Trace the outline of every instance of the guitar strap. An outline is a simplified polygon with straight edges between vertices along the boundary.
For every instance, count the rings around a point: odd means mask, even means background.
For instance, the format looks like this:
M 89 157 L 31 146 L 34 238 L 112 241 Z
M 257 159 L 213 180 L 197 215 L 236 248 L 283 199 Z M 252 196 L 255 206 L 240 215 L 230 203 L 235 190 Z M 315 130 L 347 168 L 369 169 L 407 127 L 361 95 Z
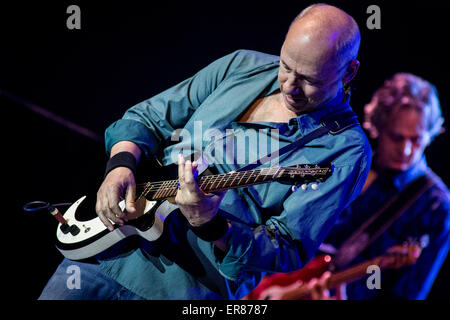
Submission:
M 293 142 L 279 149 L 277 157 L 278 157 L 290 151 L 300 148 L 309 142 L 327 133 L 334 135 L 338 134 L 351 127 L 359 125 L 356 114 L 352 111 L 346 111 L 342 112 L 337 112 L 325 117 L 321 120 L 321 126 L 308 134 Z M 271 154 L 262 157 L 254 162 L 244 166 L 236 170 L 238 172 L 251 170 L 273 159 Z
M 434 184 L 433 180 L 426 174 L 420 176 L 411 182 L 400 192 L 395 195 L 380 208 L 347 239 L 336 253 L 332 263 L 333 268 L 341 269 L 347 265 L 358 255 L 390 227 L 408 208 L 412 206 L 419 197 Z

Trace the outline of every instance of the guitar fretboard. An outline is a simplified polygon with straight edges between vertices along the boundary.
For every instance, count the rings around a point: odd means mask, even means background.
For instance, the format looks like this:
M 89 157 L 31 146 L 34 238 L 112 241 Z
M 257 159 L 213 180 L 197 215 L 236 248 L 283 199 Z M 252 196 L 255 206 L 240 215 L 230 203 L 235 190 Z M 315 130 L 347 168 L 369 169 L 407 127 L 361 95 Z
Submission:
M 223 174 L 204 176 L 197 179 L 197 184 L 202 191 L 208 193 L 246 186 L 270 182 L 282 178 L 293 176 L 301 177 L 310 176 L 325 176 L 330 169 L 325 167 L 321 168 L 307 167 L 303 168 L 291 167 L 272 167 L 268 168 Z M 159 182 L 150 182 L 137 186 L 137 194 L 151 200 L 159 200 L 176 196 L 179 180 L 168 180 Z

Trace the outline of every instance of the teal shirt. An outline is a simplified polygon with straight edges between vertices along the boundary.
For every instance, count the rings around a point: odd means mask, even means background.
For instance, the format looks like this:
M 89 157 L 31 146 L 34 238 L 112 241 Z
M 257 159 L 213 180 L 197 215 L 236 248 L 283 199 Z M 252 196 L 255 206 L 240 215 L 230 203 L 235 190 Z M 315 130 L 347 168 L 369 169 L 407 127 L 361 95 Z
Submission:
M 226 252 L 220 255 L 213 244 L 197 238 L 189 229 L 186 219 L 178 211 L 170 215 L 163 235 L 158 244 L 110 259 L 102 257 L 100 261 L 103 269 L 125 287 L 148 299 L 240 299 L 252 289 L 266 272 L 286 272 L 298 269 L 309 261 L 344 208 L 359 195 L 370 168 L 371 150 L 367 139 L 360 126 L 356 126 L 336 135 L 328 134 L 312 141 L 302 148 L 291 152 L 262 166 L 333 163 L 334 171 L 331 177 L 319 185 L 317 191 L 310 188 L 292 191 L 292 186 L 276 182 L 229 190 L 220 205 L 221 212 L 232 224 Z M 178 152 L 201 151 L 209 163 L 222 173 L 234 170 L 260 157 L 265 143 L 267 152 L 274 151 L 320 127 L 320 120 L 331 112 L 352 110 L 342 93 L 326 105 L 313 112 L 290 119 L 289 123 L 260 122 L 256 123 L 241 123 L 236 121 L 255 99 L 268 95 L 279 89 L 277 80 L 279 57 L 246 50 L 240 50 L 215 61 L 187 80 L 127 110 L 123 118 L 112 124 L 105 132 L 107 153 L 116 142 L 127 140 L 136 143 L 146 157 L 161 155 L 165 165 L 175 163 Z M 223 156 L 218 158 L 217 151 L 231 143 L 237 152 L 224 151 Z M 248 143 L 240 143 L 253 134 L 257 137 L 258 147 Z M 176 136 L 172 135 L 177 130 L 184 129 Z

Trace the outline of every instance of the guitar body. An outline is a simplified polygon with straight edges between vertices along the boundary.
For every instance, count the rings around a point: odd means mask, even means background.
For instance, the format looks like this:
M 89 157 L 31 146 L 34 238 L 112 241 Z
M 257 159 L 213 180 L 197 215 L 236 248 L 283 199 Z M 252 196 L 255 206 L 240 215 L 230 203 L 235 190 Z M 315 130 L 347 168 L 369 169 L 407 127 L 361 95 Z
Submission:
M 331 261 L 331 257 L 328 255 L 322 255 L 314 258 L 303 268 L 289 273 L 277 273 L 263 277 L 263 278 L 257 287 L 244 298 L 246 300 L 279 300 L 285 292 L 299 287 L 303 284 L 314 278 L 319 278 L 324 272 L 328 270 L 328 267 Z
M 133 218 L 126 224 L 122 226 L 117 226 L 113 231 L 109 231 L 98 217 L 85 221 L 77 219 L 77 213 L 84 208 L 81 207 L 87 197 L 83 196 L 69 207 L 63 217 L 72 226 L 76 226 L 80 231 L 75 235 L 69 232 L 64 233 L 61 222 L 58 226 L 56 234 L 57 239 L 56 244 L 57 249 L 67 258 L 73 260 L 80 260 L 92 257 L 102 252 L 128 237 L 135 236 L 139 236 L 148 241 L 155 241 L 162 235 L 164 228 L 164 219 L 178 207 L 166 200 L 152 201 L 143 198 L 139 207 L 139 204 L 137 210 L 142 215 Z M 123 200 L 118 204 L 123 211 L 125 204 Z
M 90 258 L 110 248 L 125 239 L 137 236 L 151 242 L 156 240 L 162 235 L 164 228 L 164 222 L 170 213 L 178 207 L 164 198 L 153 201 L 147 199 L 143 197 L 136 201 L 136 213 L 133 215 L 127 214 L 128 222 L 122 226 L 114 225 L 115 229 L 111 231 L 105 226 L 95 213 L 96 196 L 83 196 L 71 205 L 66 211 L 63 216 L 69 226 L 73 226 L 80 231 L 76 235 L 69 232 L 63 232 L 64 228 L 59 222 L 56 232 L 56 246 L 63 256 L 71 260 L 81 260 Z M 138 169 L 138 176 L 146 176 L 150 175 L 156 179 L 164 179 L 176 177 L 178 172 L 176 164 L 162 167 L 153 160 L 143 163 Z M 125 201 L 121 200 L 118 205 L 122 211 L 125 207 Z
M 313 278 L 320 278 L 324 272 L 330 269 L 332 258 L 328 255 L 323 255 L 313 258 L 303 269 L 288 273 L 276 273 L 270 276 L 264 277 L 258 286 L 251 292 L 242 299 L 246 300 L 297 300 L 310 298 L 310 293 L 307 284 Z M 391 247 L 385 254 L 363 262 L 343 270 L 333 273 L 327 280 L 325 284 L 327 289 L 334 289 L 344 283 L 349 283 L 361 278 L 367 274 L 367 268 L 373 265 L 377 265 L 381 269 L 397 269 L 414 264 L 419 257 L 422 249 L 427 245 L 426 241 L 420 244 L 416 241 L 412 241 Z

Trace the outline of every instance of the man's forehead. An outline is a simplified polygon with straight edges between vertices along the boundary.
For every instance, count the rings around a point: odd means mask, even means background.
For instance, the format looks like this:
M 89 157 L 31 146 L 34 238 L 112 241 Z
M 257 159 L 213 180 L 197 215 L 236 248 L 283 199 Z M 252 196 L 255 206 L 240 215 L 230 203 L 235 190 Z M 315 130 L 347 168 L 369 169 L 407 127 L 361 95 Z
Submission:
M 410 112 L 396 112 L 391 115 L 387 125 L 386 130 L 393 134 L 399 135 L 406 137 L 414 137 L 421 136 L 426 134 L 426 127 L 425 118 L 421 115 L 414 112 Z M 415 116 L 412 115 L 415 113 Z
M 331 73 L 337 68 L 330 60 L 325 57 L 321 57 L 314 55 L 311 51 L 305 50 L 295 50 L 295 48 L 287 46 L 283 46 L 280 55 L 280 63 L 288 67 L 297 73 L 304 76 L 315 77 L 323 77 Z
M 308 19 L 306 18 L 293 23 L 288 31 L 285 39 L 285 43 L 293 44 L 298 46 L 319 47 L 323 50 L 332 50 L 336 47 L 336 43 L 339 42 L 348 28 L 348 26 L 341 25 L 337 25 L 331 22 L 323 22 L 322 19 L 312 18 Z
M 318 38 L 313 35 L 309 33 L 298 33 L 291 36 L 286 37 L 282 47 L 282 51 L 289 53 L 300 52 L 310 53 L 311 57 L 328 57 L 336 53 L 336 46 L 334 42 L 330 39 L 322 38 Z

